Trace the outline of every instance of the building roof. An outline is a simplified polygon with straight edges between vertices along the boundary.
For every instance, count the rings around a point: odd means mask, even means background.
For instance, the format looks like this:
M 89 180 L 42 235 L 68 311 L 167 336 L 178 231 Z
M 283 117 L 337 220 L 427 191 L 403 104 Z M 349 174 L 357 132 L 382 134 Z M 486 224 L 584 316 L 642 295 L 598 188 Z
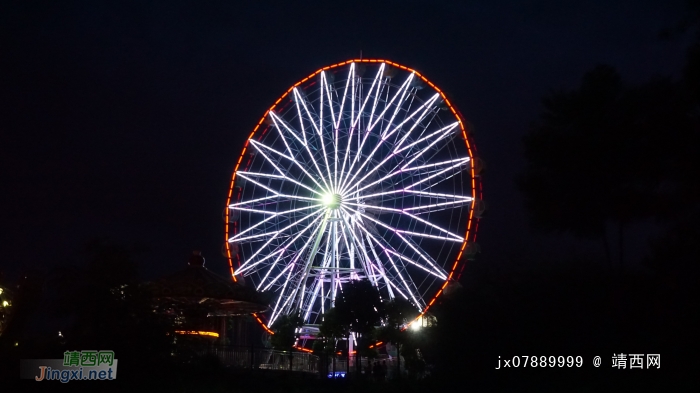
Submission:
M 152 282 L 145 284 L 155 298 L 173 299 L 180 302 L 206 304 L 213 310 L 209 315 L 239 315 L 265 311 L 268 307 L 262 296 L 254 288 L 244 285 L 242 279 L 235 283 L 229 278 L 224 277 L 210 271 L 204 265 L 204 258 L 197 252 L 190 257 L 188 265 L 183 269 Z

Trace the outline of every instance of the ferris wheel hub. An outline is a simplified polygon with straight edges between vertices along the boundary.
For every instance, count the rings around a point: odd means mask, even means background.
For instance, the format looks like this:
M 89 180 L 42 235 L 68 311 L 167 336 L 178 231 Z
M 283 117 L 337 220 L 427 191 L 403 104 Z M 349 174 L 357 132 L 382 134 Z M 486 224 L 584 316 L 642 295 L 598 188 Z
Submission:
M 323 196 L 323 202 L 325 206 L 331 209 L 336 209 L 340 207 L 341 201 L 341 197 L 339 194 L 335 193 L 333 194 L 327 194 Z

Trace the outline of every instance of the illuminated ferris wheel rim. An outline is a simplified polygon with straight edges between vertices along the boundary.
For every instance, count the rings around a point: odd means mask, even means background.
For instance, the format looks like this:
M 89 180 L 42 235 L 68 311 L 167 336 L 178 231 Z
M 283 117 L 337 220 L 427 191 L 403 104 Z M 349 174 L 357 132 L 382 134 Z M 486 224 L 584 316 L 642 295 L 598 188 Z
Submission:
M 272 115 L 279 104 L 290 94 L 295 94 L 295 88 L 303 84 L 323 72 L 334 68 L 362 63 L 381 63 L 407 71 L 419 78 L 437 92 L 457 120 L 464 141 L 466 145 L 469 157 L 468 161 L 471 181 L 471 201 L 477 200 L 478 184 L 474 171 L 474 148 L 468 136 L 463 119 L 441 90 L 417 71 L 387 60 L 363 59 L 355 59 L 325 67 L 318 70 L 290 87 L 265 113 L 253 130 L 247 140 L 235 167 L 231 182 L 226 207 L 231 206 L 234 189 L 234 183 L 239 172 L 239 168 L 244 162 L 244 156 L 251 143 L 255 144 L 254 138 L 258 130 L 268 116 Z M 476 227 L 474 221 L 478 219 L 473 216 L 474 212 L 473 207 L 469 212 L 465 235 L 461 242 L 461 247 L 457 256 L 448 273 L 444 275 L 442 285 L 429 302 L 425 299 L 425 306 L 421 311 L 421 316 L 432 305 L 456 273 L 462 259 L 462 255 L 468 242 L 474 239 Z M 326 206 L 332 206 L 340 203 L 340 201 L 347 189 L 343 190 L 330 187 L 321 187 L 325 192 L 319 197 Z M 231 238 L 231 223 L 227 214 L 226 218 L 226 251 L 229 261 L 229 265 L 233 279 L 236 280 L 232 250 L 229 242 Z M 269 331 L 263 322 L 258 318 L 265 329 Z

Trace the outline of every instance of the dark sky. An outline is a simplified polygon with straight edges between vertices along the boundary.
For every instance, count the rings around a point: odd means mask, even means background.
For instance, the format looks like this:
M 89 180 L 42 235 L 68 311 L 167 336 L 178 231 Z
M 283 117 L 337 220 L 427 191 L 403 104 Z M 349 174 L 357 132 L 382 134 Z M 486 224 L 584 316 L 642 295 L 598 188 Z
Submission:
M 264 2 L 203 1 L 35 2 L 22 1 L 0 5 L 0 224 L 1 269 L 12 279 L 25 266 L 48 266 L 77 255 L 85 241 L 101 235 L 122 243 L 140 242 L 150 247 L 143 273 L 147 278 L 181 267 L 192 249 L 202 249 L 210 268 L 222 273 L 227 269 L 219 250 L 224 240 L 222 213 L 233 166 L 248 134 L 268 107 L 293 83 L 323 66 L 359 56 L 388 59 L 419 70 L 449 94 L 477 131 L 477 150 L 489 165 L 483 192 L 490 211 L 479 227 L 478 241 L 482 247 L 482 263 L 518 263 L 520 256 L 551 258 L 592 247 L 590 252 L 600 253 L 598 244 L 533 234 L 527 225 L 522 200 L 512 180 L 523 167 L 521 138 L 541 111 L 540 100 L 550 89 L 575 88 L 584 72 L 599 63 L 612 64 L 631 82 L 642 82 L 654 74 L 675 75 L 682 67 L 686 42 L 659 40 L 658 31 L 676 22 L 682 16 L 683 0 L 637 1 L 491 1 L 433 2 L 404 0 L 391 2 Z

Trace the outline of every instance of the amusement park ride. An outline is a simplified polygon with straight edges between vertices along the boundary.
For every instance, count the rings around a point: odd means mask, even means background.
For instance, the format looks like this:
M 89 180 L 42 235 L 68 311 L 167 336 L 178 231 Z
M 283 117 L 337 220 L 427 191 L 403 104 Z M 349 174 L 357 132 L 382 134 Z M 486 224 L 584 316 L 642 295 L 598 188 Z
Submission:
M 268 292 L 272 298 L 263 326 L 268 331 L 282 315 L 300 312 L 305 324 L 300 330 L 299 346 L 304 347 L 306 339 L 314 338 L 325 311 L 333 307 L 338 293 L 348 281 L 367 279 L 377 288 L 384 299 L 402 298 L 408 300 L 423 315 L 449 285 L 458 279 L 465 262 L 478 251 L 475 234 L 483 206 L 479 174 L 483 165 L 477 157 L 470 128 L 442 91 L 417 71 L 386 60 L 349 60 L 325 67 L 298 82 L 282 95 L 263 116 L 248 138 L 234 170 L 225 211 L 226 231 L 225 251 L 234 282 L 243 278 L 259 292 Z

